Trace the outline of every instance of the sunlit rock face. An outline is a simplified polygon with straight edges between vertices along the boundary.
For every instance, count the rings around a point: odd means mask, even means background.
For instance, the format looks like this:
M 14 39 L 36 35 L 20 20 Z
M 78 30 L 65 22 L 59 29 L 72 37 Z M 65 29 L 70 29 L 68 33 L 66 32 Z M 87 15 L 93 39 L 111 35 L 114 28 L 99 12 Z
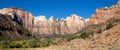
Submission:
M 54 16 L 52 16 L 47 20 L 45 16 L 41 15 L 36 17 L 31 14 L 32 13 L 27 12 L 22 9 L 16 8 L 3 8 L 5 9 L 1 9 L 0 12 L 2 14 L 7 14 L 12 16 L 10 17 L 19 21 L 20 22 L 22 22 L 21 26 L 22 25 L 32 32 L 36 33 L 45 34 L 72 34 L 76 32 L 81 29 L 81 28 L 85 26 L 85 19 L 75 14 L 73 14 L 65 19 L 61 18 L 63 19 L 55 19 Z
M 33 18 L 32 14 L 27 12 L 22 9 L 16 8 L 5 8 L 1 10 L 0 11 L 1 14 L 6 14 L 11 15 L 13 19 L 18 20 L 18 22 L 22 22 L 22 25 L 30 30 L 32 30 L 32 25 L 33 27 L 32 23 L 33 24 L 32 20 L 33 22 Z
M 22 9 L 16 8 L 5 8 L 0 10 L 1 15 L 2 14 L 6 14 L 11 15 L 10 17 L 12 18 L 20 24 L 22 25 L 32 32 L 42 34 L 72 34 L 77 32 L 83 28 L 84 27 L 88 25 L 94 24 L 98 24 L 107 20 L 114 17 L 115 18 L 120 18 L 120 0 L 119 0 L 117 4 L 116 5 L 112 5 L 111 7 L 98 8 L 96 9 L 96 13 L 91 16 L 90 18 L 86 19 L 82 18 L 82 17 L 75 14 L 73 14 L 70 16 L 66 17 L 66 19 L 62 18 L 63 19 L 55 19 L 54 16 L 52 16 L 48 19 L 46 19 L 46 17 L 42 15 L 36 17 L 31 14 L 32 13 L 27 12 Z
M 110 7 L 98 8 L 96 9 L 96 13 L 91 16 L 88 23 L 91 24 L 98 24 L 107 20 L 114 17 L 115 18 L 120 18 L 120 14 L 119 16 L 120 12 L 120 0 L 118 0 L 118 1 L 117 5 L 113 5 Z
M 85 19 L 81 17 L 76 15 L 77 14 L 74 14 L 66 18 L 66 24 L 69 30 L 68 32 L 72 32 L 70 33 L 76 32 L 81 29 L 81 28 L 85 26 Z

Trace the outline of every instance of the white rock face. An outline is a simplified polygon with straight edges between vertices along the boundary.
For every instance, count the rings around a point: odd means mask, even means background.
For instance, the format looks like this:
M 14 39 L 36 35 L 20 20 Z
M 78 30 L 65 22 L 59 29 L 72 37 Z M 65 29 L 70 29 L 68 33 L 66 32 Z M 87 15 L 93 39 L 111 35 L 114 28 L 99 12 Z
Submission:
M 46 16 L 41 15 L 36 17 L 35 18 L 35 19 L 41 22 L 47 21 Z
M 75 31 L 76 33 L 78 29 L 79 30 L 84 27 L 85 23 L 85 19 L 80 16 L 76 15 L 77 14 L 72 14 L 72 15 L 66 18 L 66 23 L 69 29 L 71 29 L 68 31 L 73 33 Z
M 2 14 L 5 14 L 9 12 L 4 11 L 8 8 L 4 8 L 0 10 L 1 15 Z
M 24 27 L 29 28 L 27 29 L 33 32 L 44 34 L 63 34 L 67 33 L 68 34 L 72 34 L 83 28 L 85 26 L 86 20 L 80 16 L 79 16 L 75 14 L 70 15 L 72 16 L 68 16 L 65 20 L 64 18 L 58 19 L 59 18 L 55 19 L 54 16 L 51 16 L 47 21 L 46 16 L 42 15 L 36 17 L 32 15 L 32 14 L 21 9 L 15 8 L 5 8 L 1 10 L 0 9 L 0 13 L 5 14 L 7 14 L 13 16 L 13 18 L 14 18 L 13 14 L 16 13 L 17 17 L 22 20 L 23 26 L 26 26 Z
M 55 21 L 54 16 L 51 16 L 48 21 L 50 22 L 54 22 Z
M 71 16 L 66 18 L 66 20 L 67 24 L 74 25 L 72 23 L 76 24 L 77 25 L 82 25 L 80 24 L 84 25 L 85 20 L 84 22 L 85 19 L 80 16 L 79 16 L 75 14 L 71 15 Z

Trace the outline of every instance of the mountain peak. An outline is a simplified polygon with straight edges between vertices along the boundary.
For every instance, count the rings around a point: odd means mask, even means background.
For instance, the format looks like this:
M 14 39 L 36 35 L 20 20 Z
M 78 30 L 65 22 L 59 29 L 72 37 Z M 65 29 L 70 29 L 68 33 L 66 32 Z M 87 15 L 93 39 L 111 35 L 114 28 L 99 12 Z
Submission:
M 47 20 L 45 16 L 41 16 L 35 17 L 30 13 L 23 10 L 24 9 L 16 8 L 12 7 L 14 8 L 7 8 L 0 10 L 0 13 L 10 14 L 8 13 L 14 10 L 17 15 L 18 18 L 22 20 L 23 24 L 23 26 L 24 26 L 30 30 L 30 31 L 44 34 L 50 34 L 57 33 L 55 34 L 60 33 L 62 34 L 67 33 L 69 34 L 77 32 L 77 30 L 81 30 L 84 26 L 92 24 L 98 24 L 107 20 L 107 19 L 111 19 L 109 18 L 116 16 L 116 17 L 120 17 L 119 15 L 120 11 L 119 8 L 117 8 L 120 7 L 120 0 L 119 0 L 117 5 L 118 7 L 116 7 L 116 6 L 111 8 L 107 7 L 96 9 L 96 13 L 91 17 L 93 18 L 85 19 L 78 15 L 74 14 L 73 14 L 69 16 L 65 19 L 63 18 L 59 20 L 60 19 L 55 20 L 54 16 L 52 16 Z
M 36 18 L 36 19 L 42 22 L 47 21 L 46 16 L 41 15 L 34 18 Z
M 49 22 L 53 22 L 55 20 L 54 17 L 55 16 L 50 16 L 49 21 Z
M 118 0 L 117 7 L 120 7 L 120 0 Z

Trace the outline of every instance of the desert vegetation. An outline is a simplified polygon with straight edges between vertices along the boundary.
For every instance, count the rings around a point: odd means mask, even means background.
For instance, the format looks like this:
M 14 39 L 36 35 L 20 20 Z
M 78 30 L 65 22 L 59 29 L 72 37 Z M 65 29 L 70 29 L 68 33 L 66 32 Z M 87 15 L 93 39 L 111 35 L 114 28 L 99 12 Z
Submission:
M 107 30 L 113 27 L 113 25 L 114 24 L 110 23 L 106 26 L 106 30 Z
M 56 43 L 50 40 L 42 41 L 41 41 L 34 39 L 31 39 L 27 40 L 23 40 L 13 41 L 1 40 L 0 43 L 0 48 L 29 48 L 42 47 L 46 47 L 51 45 L 55 45 Z

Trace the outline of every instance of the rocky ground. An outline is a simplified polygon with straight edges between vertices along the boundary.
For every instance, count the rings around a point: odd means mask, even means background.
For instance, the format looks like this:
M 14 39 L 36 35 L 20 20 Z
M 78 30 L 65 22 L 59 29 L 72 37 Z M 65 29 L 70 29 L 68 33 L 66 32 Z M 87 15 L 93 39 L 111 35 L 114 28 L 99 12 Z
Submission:
M 120 28 L 120 25 L 117 25 L 112 28 L 108 30 L 106 30 L 99 34 L 95 34 L 92 36 L 89 37 L 91 38 L 81 39 L 83 38 L 78 39 L 74 39 L 69 42 L 64 42 L 61 44 L 47 47 L 43 48 L 34 48 L 20 49 L 10 49 L 13 50 L 120 50 L 120 30 L 119 32 Z
M 107 30 L 101 33 L 102 34 L 97 34 L 92 37 L 92 35 L 90 38 L 84 39 L 75 39 L 69 42 L 62 43 L 61 45 L 53 46 L 52 46 L 48 48 L 54 49 L 67 50 L 112 50 L 116 49 L 117 50 L 118 47 L 118 50 L 119 50 L 120 46 L 120 30 L 119 32 L 120 28 L 120 25 L 118 25 L 114 27 L 109 30 Z

